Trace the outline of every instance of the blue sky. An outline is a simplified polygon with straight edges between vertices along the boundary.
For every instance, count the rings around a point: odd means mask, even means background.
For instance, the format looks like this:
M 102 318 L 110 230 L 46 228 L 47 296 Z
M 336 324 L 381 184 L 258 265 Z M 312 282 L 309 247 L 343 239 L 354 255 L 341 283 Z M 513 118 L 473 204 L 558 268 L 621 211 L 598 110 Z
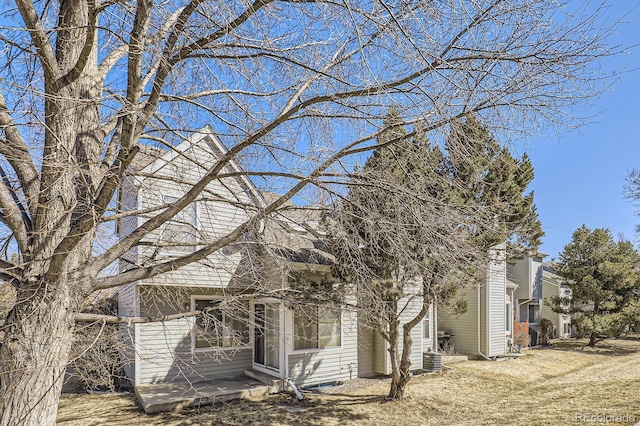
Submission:
M 630 70 L 614 81 L 610 91 L 592 102 L 591 106 L 575 111 L 580 116 L 594 116 L 588 125 L 578 130 L 559 136 L 551 134 L 532 141 L 528 151 L 534 165 L 536 177 L 531 187 L 535 192 L 535 198 L 543 228 L 546 233 L 541 250 L 549 255 L 548 259 L 557 256 L 569 241 L 574 230 L 583 224 L 591 228 L 609 228 L 615 237 L 621 234 L 626 238 L 638 243 L 634 230 L 635 224 L 640 222 L 640 217 L 634 216 L 635 207 L 622 196 L 626 173 L 633 168 L 640 168 L 640 47 L 630 47 L 627 54 L 603 60 L 603 72 Z M 613 18 L 629 13 L 624 19 L 626 23 L 618 29 L 613 45 L 632 46 L 640 43 L 640 6 L 638 2 L 618 0 L 607 13 Z

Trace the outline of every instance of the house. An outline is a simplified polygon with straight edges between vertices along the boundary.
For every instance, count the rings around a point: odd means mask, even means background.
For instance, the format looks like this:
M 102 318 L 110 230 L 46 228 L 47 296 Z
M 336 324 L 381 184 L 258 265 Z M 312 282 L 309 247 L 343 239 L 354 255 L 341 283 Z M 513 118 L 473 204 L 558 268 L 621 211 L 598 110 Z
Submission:
M 552 337 L 565 339 L 573 336 L 570 315 L 557 313 L 553 312 L 549 306 L 545 303 L 546 299 L 552 296 L 568 297 L 570 294 L 570 290 L 568 286 L 562 282 L 562 279 L 553 271 L 553 264 L 549 262 L 545 262 L 542 266 L 542 292 L 543 298 L 542 317 L 548 319 L 552 322 L 554 328 Z
M 526 323 L 525 327 L 529 330 L 530 340 L 530 346 L 536 346 L 540 329 L 540 322 L 542 318 L 542 308 L 543 304 L 542 287 L 542 265 L 545 253 L 538 252 L 533 256 L 529 256 L 513 260 L 508 263 L 507 275 L 509 280 L 518 286 L 514 292 L 514 309 L 513 313 L 515 321 L 520 324 Z
M 514 317 L 519 324 L 527 323 L 532 346 L 538 345 L 538 337 L 541 331 L 540 323 L 543 318 L 549 319 L 553 323 L 554 329 L 552 337 L 561 337 L 565 338 L 571 336 L 571 322 L 569 316 L 555 313 L 544 303 L 544 299 L 553 296 L 565 296 L 569 290 L 567 286 L 562 284 L 560 279 L 553 271 L 550 263 L 544 262 L 546 254 L 539 251 L 536 255 L 519 259 L 509 263 L 508 270 L 508 278 L 518 286 L 514 293 L 516 301 Z
M 445 312 L 439 311 L 437 325 L 441 340 L 453 345 L 458 353 L 489 358 L 497 357 L 507 354 L 510 344 L 516 344 L 518 339 L 518 330 L 524 329 L 530 338 L 530 345 L 536 346 L 541 329 L 540 325 L 542 318 L 547 318 L 554 324 L 553 337 L 566 338 L 571 337 L 571 323 L 569 315 L 557 314 L 544 304 L 544 299 L 553 296 L 565 296 L 569 290 L 553 271 L 551 263 L 544 263 L 545 253 L 538 252 L 533 256 L 507 261 L 504 256 L 494 255 L 486 274 L 477 286 L 467 288 L 463 297 L 467 303 L 468 311 L 459 317 Z
M 466 289 L 463 298 L 467 303 L 467 312 L 459 316 L 440 310 L 437 317 L 437 326 L 442 339 L 446 339 L 448 343 L 454 347 L 456 352 L 466 355 L 487 358 L 492 358 L 504 355 L 508 352 L 508 341 L 511 337 L 511 330 L 513 330 L 512 312 L 514 284 L 507 280 L 505 244 L 492 248 L 488 267 L 477 284 Z
M 367 325 L 367 320 L 358 312 L 358 377 L 369 377 L 392 374 L 391 361 L 389 353 L 389 344 L 378 331 Z M 434 316 L 435 310 L 433 304 L 422 322 L 411 330 L 411 336 L 413 343 L 410 355 L 413 369 L 424 369 L 424 354 L 437 350 L 436 343 Z M 422 307 L 422 298 L 407 296 L 400 300 L 398 304 L 401 308 L 399 317 L 402 324 L 408 322 L 417 316 Z M 397 347 L 402 350 L 404 336 L 401 331 Z
M 361 376 L 385 374 L 390 371 L 386 343 L 375 332 L 365 329 L 353 307 L 356 303 L 354 290 L 343 284 L 344 303 L 324 304 L 313 303 L 313 290 L 319 286 L 335 286 L 330 273 L 331 256 L 319 242 L 318 220 L 309 209 L 300 209 L 289 203 L 277 213 L 263 219 L 255 232 L 247 234 L 240 243 L 211 254 L 206 259 L 165 274 L 126 285 L 118 293 L 119 315 L 125 317 L 160 317 L 201 310 L 206 315 L 185 317 L 168 321 L 131 324 L 124 329 L 129 361 L 125 373 L 134 386 L 183 381 L 213 381 L 246 374 L 267 376 L 277 380 L 290 379 L 299 387 L 344 381 Z M 230 162 L 224 172 L 227 177 L 212 181 L 199 198 L 150 236 L 147 241 L 121 259 L 120 270 L 149 264 L 160 257 L 168 259 L 197 250 L 201 243 L 214 240 L 240 225 L 276 195 L 258 191 L 236 163 Z M 122 239 L 147 220 L 150 214 L 180 198 L 206 171 L 227 150 L 208 127 L 170 149 L 145 149 L 139 153 L 121 190 L 120 205 L 123 211 L 140 212 L 120 219 L 117 232 Z M 415 329 L 413 359 L 415 368 L 422 368 L 422 351 L 434 345 L 433 313 Z

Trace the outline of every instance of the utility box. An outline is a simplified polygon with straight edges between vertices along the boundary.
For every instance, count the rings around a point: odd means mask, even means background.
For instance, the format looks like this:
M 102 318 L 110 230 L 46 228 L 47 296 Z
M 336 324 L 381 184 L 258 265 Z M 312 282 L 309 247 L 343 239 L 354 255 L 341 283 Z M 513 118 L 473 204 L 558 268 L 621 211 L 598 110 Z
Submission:
M 442 366 L 442 354 L 433 352 L 424 352 L 423 355 L 423 369 L 429 372 L 440 373 Z

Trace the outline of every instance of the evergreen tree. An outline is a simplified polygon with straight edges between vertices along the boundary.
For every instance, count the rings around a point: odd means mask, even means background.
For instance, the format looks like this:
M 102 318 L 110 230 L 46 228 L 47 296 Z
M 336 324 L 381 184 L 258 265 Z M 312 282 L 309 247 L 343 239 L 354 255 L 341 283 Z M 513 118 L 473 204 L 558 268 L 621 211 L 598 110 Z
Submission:
M 488 227 L 481 227 L 475 231 L 478 243 L 490 247 L 496 244 L 508 241 L 508 255 L 513 258 L 536 251 L 544 234 L 536 210 L 533 192 L 525 193 L 534 176 L 533 166 L 526 153 L 519 159 L 512 156 L 507 147 L 501 146 L 491 134 L 486 126 L 472 116 L 465 121 L 455 124 L 446 143 L 447 161 L 453 181 L 460 185 L 453 188 L 453 197 L 461 203 L 480 205 L 485 209 L 484 214 L 494 218 L 488 222 Z
M 460 286 L 475 276 L 475 271 L 486 266 L 490 247 L 511 238 L 515 242 L 527 241 L 526 250 L 538 245 L 541 232 L 533 204 L 533 194 L 522 195 L 534 175 L 529 159 L 516 160 L 473 118 L 456 127 L 446 145 L 446 155 L 418 129 L 409 137 L 398 110 L 390 109 L 384 121 L 377 142 L 379 146 L 365 164 L 363 170 L 353 175 L 348 195 L 338 207 L 328 237 L 329 245 L 336 255 L 338 272 L 346 281 L 358 283 L 358 307 L 388 342 L 392 369 L 391 398 L 401 399 L 409 378 L 411 345 L 411 330 L 422 321 L 432 303 L 452 303 Z M 421 303 L 421 312 L 400 328 L 402 312 L 407 312 L 409 303 Z M 403 345 L 399 347 L 401 334 Z
M 579 335 L 590 338 L 588 345 L 592 347 L 603 338 L 619 336 L 632 326 L 640 323 L 640 275 L 638 271 L 640 256 L 630 242 L 624 240 L 616 242 L 608 229 L 600 228 L 592 230 L 583 225 L 573 233 L 571 241 L 564 248 L 555 267 L 557 273 L 570 288 L 570 295 L 566 297 L 555 296 L 549 299 L 548 305 L 557 313 L 571 314 Z

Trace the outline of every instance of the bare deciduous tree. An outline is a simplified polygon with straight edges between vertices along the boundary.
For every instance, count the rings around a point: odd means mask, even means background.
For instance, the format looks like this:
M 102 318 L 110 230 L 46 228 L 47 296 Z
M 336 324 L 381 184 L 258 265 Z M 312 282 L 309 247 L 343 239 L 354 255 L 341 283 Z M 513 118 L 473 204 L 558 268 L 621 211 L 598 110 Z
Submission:
M 0 215 L 3 243 L 0 277 L 15 286 L 18 300 L 5 321 L 5 341 L 0 350 L 0 424 L 53 424 L 77 318 L 90 294 L 175 270 L 229 246 L 296 194 L 304 194 L 310 184 L 323 189 L 332 179 L 331 172 L 352 162 L 348 159 L 376 146 L 376 127 L 389 104 L 405 105 L 406 116 L 421 121 L 423 130 L 435 134 L 454 119 L 472 113 L 515 133 L 550 123 L 567 123 L 562 111 L 603 89 L 596 62 L 612 52 L 605 42 L 613 29 L 601 27 L 603 9 L 569 11 L 551 0 L 431 1 L 390 2 L 269 0 L 214 2 L 198 0 L 183 2 L 65 0 L 50 2 L 4 1 L 0 32 L 2 78 L 0 82 Z M 209 122 L 229 152 L 205 167 L 206 173 L 196 181 L 183 183 L 188 190 L 176 201 L 146 214 L 148 219 L 120 241 L 98 239 L 109 232 L 112 216 L 121 214 L 114 195 L 142 145 L 172 146 Z M 111 266 L 125 254 L 149 242 L 147 237 L 201 196 L 209 183 L 220 180 L 232 160 L 241 161 L 254 180 L 283 194 L 259 209 L 248 206 L 244 223 L 184 254 L 117 271 Z

